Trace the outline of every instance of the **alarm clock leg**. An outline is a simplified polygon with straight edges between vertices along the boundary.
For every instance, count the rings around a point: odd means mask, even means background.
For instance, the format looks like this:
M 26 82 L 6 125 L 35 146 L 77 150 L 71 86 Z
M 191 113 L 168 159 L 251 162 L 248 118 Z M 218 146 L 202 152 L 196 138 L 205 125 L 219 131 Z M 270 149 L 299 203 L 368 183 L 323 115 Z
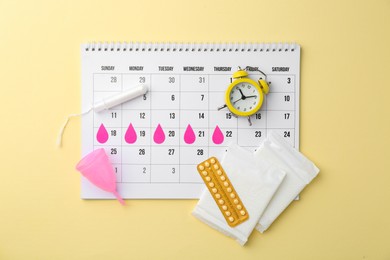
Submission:
M 250 116 L 248 116 L 248 121 L 250 126 L 252 126 L 252 124 Z
M 227 107 L 227 106 L 225 103 L 224 105 L 217 108 L 218 111 L 223 109 Z

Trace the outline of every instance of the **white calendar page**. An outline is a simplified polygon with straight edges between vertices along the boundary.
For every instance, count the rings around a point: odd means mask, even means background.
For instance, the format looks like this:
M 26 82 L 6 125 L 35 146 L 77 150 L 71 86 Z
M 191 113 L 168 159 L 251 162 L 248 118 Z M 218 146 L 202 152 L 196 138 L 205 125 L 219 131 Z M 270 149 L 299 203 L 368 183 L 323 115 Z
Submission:
M 212 156 L 220 157 L 230 143 L 235 143 L 254 152 L 270 130 L 276 130 L 298 149 L 299 143 L 299 113 L 300 47 L 296 45 L 264 44 L 252 45 L 202 45 L 118 44 L 82 45 L 82 111 L 89 109 L 91 105 L 104 98 L 141 84 L 146 84 L 150 91 L 145 95 L 108 110 L 90 113 L 82 118 L 82 154 L 85 155 L 98 148 L 104 148 L 109 156 L 116 173 L 118 192 L 125 198 L 187 199 L 198 198 L 204 185 L 196 169 L 197 164 Z M 265 73 L 270 86 L 270 92 L 265 98 L 262 108 L 252 118 L 253 125 L 249 126 L 247 118 L 236 118 L 226 109 L 218 111 L 218 107 L 224 104 L 225 90 L 230 83 L 232 75 L 239 67 L 256 66 Z M 114 198 L 111 194 L 98 189 L 82 178 L 82 198 L 89 199 Z M 261 76 L 258 72 L 250 72 L 250 77 L 256 80 Z

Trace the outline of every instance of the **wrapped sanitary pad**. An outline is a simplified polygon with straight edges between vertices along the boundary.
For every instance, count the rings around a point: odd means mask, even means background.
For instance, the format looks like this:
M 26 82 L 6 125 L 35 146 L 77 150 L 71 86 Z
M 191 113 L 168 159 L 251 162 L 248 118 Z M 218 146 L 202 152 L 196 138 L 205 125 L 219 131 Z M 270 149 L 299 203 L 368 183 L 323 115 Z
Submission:
M 242 223 L 234 227 L 229 226 L 212 196 L 206 187 L 203 192 L 199 201 L 192 213 L 198 219 L 224 234 L 233 238 L 242 245 L 244 245 L 258 222 L 262 214 L 285 176 L 286 173 L 278 168 L 273 166 L 260 158 L 255 159 L 252 153 L 235 145 L 231 145 L 228 149 L 221 163 L 221 164 L 247 211 L 249 215 L 249 219 Z
M 270 163 L 282 170 L 286 172 L 286 176 L 261 217 L 256 227 L 260 232 L 264 232 L 298 195 L 303 189 L 309 183 L 316 177 L 320 170 L 308 159 L 301 153 L 295 149 L 282 137 L 274 132 L 270 132 L 267 137 L 254 154 L 255 160 L 260 168 L 264 160 Z

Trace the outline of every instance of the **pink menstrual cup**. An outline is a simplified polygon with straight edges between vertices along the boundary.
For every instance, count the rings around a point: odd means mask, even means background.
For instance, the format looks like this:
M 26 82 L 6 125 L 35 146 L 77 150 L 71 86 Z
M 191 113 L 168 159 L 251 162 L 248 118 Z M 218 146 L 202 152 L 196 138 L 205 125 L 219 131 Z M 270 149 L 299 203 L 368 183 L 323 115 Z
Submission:
M 112 193 L 123 206 L 125 203 L 116 190 L 116 179 L 113 167 L 110 162 L 108 157 L 103 148 L 100 148 L 90 153 L 80 160 L 80 162 L 76 165 L 76 169 L 85 177 L 92 183 L 103 190 Z

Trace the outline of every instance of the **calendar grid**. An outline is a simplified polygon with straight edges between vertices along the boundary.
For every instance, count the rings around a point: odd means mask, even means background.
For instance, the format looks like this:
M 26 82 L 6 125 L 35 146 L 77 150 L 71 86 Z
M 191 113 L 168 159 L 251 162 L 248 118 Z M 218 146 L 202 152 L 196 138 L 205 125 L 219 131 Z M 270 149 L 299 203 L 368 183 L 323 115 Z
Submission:
M 152 183 L 152 156 L 150 156 L 149 173 L 149 182 Z M 150 111 L 152 111 L 152 97 L 153 96 L 149 95 Z M 151 91 L 153 91 L 152 88 L 152 83 L 153 85 L 152 78 L 150 75 L 149 78 Z M 152 140 L 152 135 L 150 134 L 149 150 L 151 150 Z M 150 117 L 150 126 L 152 123 L 152 117 Z
M 293 78 L 294 76 L 294 93 L 296 93 L 296 82 L 295 75 L 292 75 Z M 293 141 L 293 146 L 295 149 L 296 145 L 296 138 L 294 138 Z M 294 102 L 294 111 L 297 111 L 296 107 L 296 103 L 298 102 Z M 296 129 L 296 120 L 292 121 L 294 122 L 294 129 Z M 295 96 L 296 100 L 299 100 L 300 97 L 297 95 Z M 299 133 L 295 133 L 298 135 L 299 135 Z M 295 115 L 298 116 L 300 115 Z
M 209 98 L 210 95 L 210 75 L 207 75 L 207 92 Z M 207 106 L 210 110 L 210 100 L 208 97 L 207 102 Z M 207 146 L 210 147 L 210 138 L 209 138 L 208 138 L 207 142 Z M 211 136 L 210 133 L 210 127 L 208 127 L 208 136 L 210 137 Z M 207 157 L 210 157 L 210 153 L 208 148 L 207 151 Z M 210 126 L 210 117 L 208 117 L 208 126 Z
M 93 74 L 91 75 L 92 79 L 92 92 L 91 90 L 92 94 L 91 93 L 92 100 L 92 104 L 95 104 L 95 98 L 94 94 L 95 90 L 95 74 Z M 93 144 L 95 139 L 95 137 L 93 133 L 91 136 L 90 134 L 90 137 L 92 141 L 91 143 Z M 95 122 L 95 113 L 92 113 L 92 122 Z M 93 146 L 93 150 L 95 150 L 95 146 Z
M 210 83 L 211 79 L 215 74 L 172 74 L 172 77 L 176 77 L 178 86 L 177 92 L 178 106 L 176 109 L 160 107 L 158 111 L 168 113 L 176 110 L 181 112 L 172 112 L 177 117 L 178 125 L 168 127 L 173 131 L 177 131 L 179 137 L 182 137 L 186 128 L 186 124 L 183 120 L 182 112 L 197 112 L 208 113 L 207 120 L 207 126 L 202 126 L 203 131 L 208 131 L 207 137 L 206 150 L 203 145 L 192 144 L 191 147 L 202 149 L 204 155 L 210 156 L 210 147 L 214 147 L 210 142 L 216 125 L 212 124 L 211 112 L 225 114 L 228 119 L 228 114 L 232 114 L 228 110 L 218 111 L 217 106 L 220 104 L 212 104 L 210 100 L 210 95 L 213 94 L 224 96 L 224 91 L 219 90 L 215 91 L 210 89 Z M 164 93 L 172 93 L 168 91 L 155 90 L 157 82 L 153 79 L 155 75 L 161 75 L 170 76 L 170 75 L 159 73 L 138 74 L 126 73 L 116 74 L 120 80 L 120 89 L 121 93 L 125 89 L 123 80 L 125 76 L 130 75 L 141 77 L 150 84 L 150 92 L 147 97 L 149 105 L 148 110 L 150 111 L 149 120 L 149 124 L 139 128 L 149 131 L 149 144 L 137 144 L 136 147 L 143 149 L 148 148 L 149 154 L 149 167 L 145 167 L 141 170 L 149 175 L 149 183 L 156 183 L 152 178 L 156 178 L 157 172 L 153 170 L 153 166 L 164 165 L 172 165 L 172 171 L 178 175 L 177 183 L 182 183 L 182 170 L 180 165 L 197 165 L 195 164 L 187 164 L 182 162 L 182 153 L 179 151 L 184 148 L 178 146 L 183 140 L 179 140 L 177 144 L 172 147 L 176 151 L 177 146 L 177 161 L 175 164 L 153 163 L 157 155 L 152 153 L 153 147 L 153 131 L 155 127 L 153 111 L 157 111 L 153 105 L 154 99 L 153 95 Z M 296 102 L 294 102 L 294 106 L 292 110 L 270 108 L 267 96 L 264 101 L 264 106 L 259 112 L 264 122 L 264 127 L 250 127 L 245 117 L 245 123 L 234 117 L 235 123 L 234 129 L 237 129 L 234 138 L 235 142 L 239 144 L 245 141 L 246 137 L 239 135 L 237 131 L 248 130 L 259 130 L 259 137 L 267 136 L 269 116 L 269 112 L 294 112 L 296 109 Z M 182 108 L 182 99 L 183 93 L 202 93 L 207 94 L 207 110 L 204 111 L 198 108 Z M 206 90 L 192 89 L 190 92 L 183 90 L 182 81 L 183 76 L 203 77 L 207 79 Z M 128 112 L 135 113 L 143 110 L 138 107 L 126 107 L 120 104 L 119 108 L 121 120 L 119 124 L 111 124 L 107 129 L 113 128 L 118 129 L 118 133 L 123 136 L 126 132 L 128 125 L 124 124 L 124 114 Z M 124 148 L 133 146 L 130 144 L 124 144 L 123 138 L 120 138 L 120 160 L 119 164 L 118 182 L 127 182 L 123 180 L 123 170 L 119 165 L 145 165 L 142 163 L 133 163 L 129 164 L 124 162 Z M 271 87 L 271 94 L 275 94 L 279 93 L 286 94 L 291 94 L 295 93 L 295 77 L 291 77 L 294 78 L 293 91 L 273 91 Z M 294 130 L 296 127 L 295 121 L 292 127 L 277 127 L 273 126 L 272 129 L 287 130 Z M 163 148 L 170 148 L 174 144 L 159 144 L 158 147 Z M 93 87 L 93 93 L 107 93 L 112 91 L 95 90 L 95 85 Z M 257 147 L 255 143 L 252 145 L 240 145 L 244 147 L 251 148 Z M 217 74 L 218 78 L 222 76 L 229 78 L 231 74 Z M 99 126 L 94 125 L 94 133 L 98 130 Z M 96 73 L 97 74 L 112 76 L 114 74 Z M 227 126 L 218 125 L 223 131 Z M 108 110 L 113 114 L 116 108 Z M 92 95 L 94 101 L 96 95 Z M 95 140 L 93 145 L 97 147 Z M 255 120 L 252 115 L 252 122 Z M 96 79 L 94 77 L 93 86 Z M 96 120 L 94 115 L 93 121 Z
M 181 181 L 181 172 L 180 167 L 181 163 L 180 156 L 180 151 L 178 154 L 179 160 L 178 158 L 179 164 L 178 170 L 179 178 L 179 184 Z M 181 98 L 181 90 L 180 92 L 181 86 L 181 75 L 179 75 L 179 104 L 180 106 Z M 180 126 L 181 115 L 182 114 L 178 113 L 179 121 L 179 126 Z M 180 135 L 181 137 L 181 132 L 179 127 L 179 137 Z
M 123 138 L 121 138 L 121 165 L 123 161 Z M 123 126 L 123 107 L 124 106 L 120 105 L 121 109 L 121 126 Z M 120 78 L 121 84 L 121 92 L 123 92 L 123 78 L 121 74 Z M 122 167 L 120 167 L 120 177 L 119 182 L 122 182 Z M 123 134 L 123 132 L 121 128 L 120 134 Z M 117 169 L 119 168 L 114 168 Z M 117 172 L 116 173 L 117 175 Z
M 210 156 L 222 155 L 230 143 L 235 143 L 251 151 L 255 150 L 271 129 L 282 135 L 295 146 L 299 132 L 299 69 L 291 58 L 270 58 L 272 53 L 258 53 L 248 56 L 232 55 L 231 53 L 217 54 L 231 58 L 219 60 L 220 64 L 233 63 L 228 65 L 214 65 L 215 59 L 209 59 L 209 53 L 198 53 L 196 58 L 188 53 L 172 54 L 172 60 L 162 53 L 154 53 L 130 52 L 111 54 L 83 52 L 86 58 L 83 62 L 83 90 L 83 104 L 94 103 L 107 97 L 120 93 L 133 86 L 144 84 L 150 87 L 146 95 L 98 113 L 94 112 L 85 118 L 87 123 L 83 129 L 83 151 L 100 148 L 104 148 L 109 156 L 117 176 L 117 183 L 120 191 L 124 198 L 196 198 L 204 185 L 196 170 L 196 165 Z M 225 103 L 224 95 L 227 87 L 230 83 L 233 71 L 241 64 L 256 64 L 260 60 L 263 64 L 258 65 L 266 72 L 270 87 L 270 92 L 265 98 L 263 106 L 257 113 L 251 116 L 252 126 L 249 126 L 247 118 L 237 118 L 226 108 L 218 112 L 217 108 Z M 98 192 L 83 183 L 83 189 L 87 189 L 87 197 L 102 197 L 110 196 Z M 250 76 L 254 79 L 261 74 L 249 71 Z M 273 68 L 291 69 L 278 72 Z M 155 54 L 159 59 L 147 59 Z M 200 69 L 188 72 L 187 68 Z

